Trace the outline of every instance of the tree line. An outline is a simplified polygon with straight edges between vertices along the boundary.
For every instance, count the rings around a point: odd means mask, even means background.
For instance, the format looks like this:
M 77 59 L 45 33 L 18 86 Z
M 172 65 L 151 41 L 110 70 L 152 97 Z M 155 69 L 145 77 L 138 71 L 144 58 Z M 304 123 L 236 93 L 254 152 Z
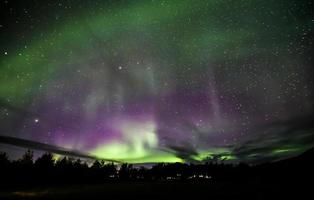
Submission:
M 312 165 L 307 165 L 301 162 L 290 161 L 274 163 L 269 163 L 251 166 L 243 163 L 233 164 L 228 164 L 216 161 L 199 164 L 185 163 L 158 163 L 150 167 L 135 167 L 131 164 L 117 164 L 96 160 L 89 165 L 81 160 L 67 157 L 55 159 L 51 153 L 45 153 L 35 160 L 33 152 L 29 150 L 19 159 L 11 161 L 6 153 L 0 152 L 0 175 L 2 185 L 19 184 L 47 184 L 70 183 L 99 183 L 111 181 L 190 181 L 234 181 L 238 182 L 244 181 L 283 180 L 307 176 L 307 169 L 311 169 Z

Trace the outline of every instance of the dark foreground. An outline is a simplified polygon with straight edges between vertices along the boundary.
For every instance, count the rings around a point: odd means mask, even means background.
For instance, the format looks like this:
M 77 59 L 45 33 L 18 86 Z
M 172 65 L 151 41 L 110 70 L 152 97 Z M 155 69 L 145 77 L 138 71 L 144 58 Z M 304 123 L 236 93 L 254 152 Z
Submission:
M 172 182 L 166 181 L 168 182 L 116 182 L 97 184 L 79 184 L 51 186 L 37 186 L 33 188 L 26 186 L 13 189 L 7 189 L 0 192 L 0 199 L 97 199 L 120 198 L 126 198 L 130 199 L 137 198 L 167 198 L 177 199 L 182 198 L 190 198 L 192 197 L 206 199 L 261 199 L 271 199 L 276 198 L 280 199 L 284 198 L 293 199 L 304 199 L 309 192 L 311 185 L 310 183 L 263 183 L 263 184 L 255 182 L 247 183 L 213 183 L 206 181 L 198 181 Z
M 142 168 L 137 169 L 125 164 L 116 169 L 112 164 L 106 165 L 96 162 L 90 168 L 77 162 L 70 162 L 65 159 L 55 164 L 48 153 L 33 163 L 29 152 L 20 161 L 10 162 L 6 159 L 2 159 L 0 167 L 0 200 L 7 199 L 107 199 L 112 198 L 145 199 L 212 199 L 313 199 L 314 162 L 314 148 L 297 157 L 276 162 L 253 166 L 244 165 L 204 164 L 195 165 L 179 164 L 158 164 L 149 169 Z

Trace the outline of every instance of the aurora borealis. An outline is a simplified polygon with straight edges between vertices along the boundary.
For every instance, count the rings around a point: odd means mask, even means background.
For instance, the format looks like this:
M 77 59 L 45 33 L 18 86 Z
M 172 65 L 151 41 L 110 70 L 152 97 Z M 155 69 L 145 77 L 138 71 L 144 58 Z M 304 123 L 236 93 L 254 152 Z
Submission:
M 314 146 L 313 51 L 314 21 L 313 2 L 304 0 L 266 0 L 218 1 L 214 0 L 130 1 L 5 1 L 1 1 L 0 45 L 0 135 L 11 136 L 65 148 L 102 158 L 134 163 L 205 161 L 211 159 L 252 162 L 263 162 L 297 155 Z M 12 155 L 20 153 L 17 149 L 1 143 L 0 150 L 9 151 Z

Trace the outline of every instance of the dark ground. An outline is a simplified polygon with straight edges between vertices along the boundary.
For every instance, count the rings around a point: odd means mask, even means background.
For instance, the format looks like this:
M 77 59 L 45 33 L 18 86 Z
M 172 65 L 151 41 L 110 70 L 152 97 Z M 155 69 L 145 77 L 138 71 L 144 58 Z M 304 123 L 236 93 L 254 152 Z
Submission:
M 271 182 L 262 184 L 257 182 L 243 183 L 216 183 L 205 181 L 195 181 L 177 182 L 115 182 L 99 184 L 81 184 L 46 186 L 40 186 L 29 188 L 26 186 L 13 189 L 8 189 L 0 192 L 0 199 L 96 199 L 119 198 L 143 198 L 147 199 L 156 198 L 176 199 L 183 198 L 218 199 L 275 199 L 283 199 L 285 196 L 285 199 L 304 199 L 309 192 L 310 191 L 311 183 L 273 183 Z M 305 199 L 311 199 L 309 196 Z

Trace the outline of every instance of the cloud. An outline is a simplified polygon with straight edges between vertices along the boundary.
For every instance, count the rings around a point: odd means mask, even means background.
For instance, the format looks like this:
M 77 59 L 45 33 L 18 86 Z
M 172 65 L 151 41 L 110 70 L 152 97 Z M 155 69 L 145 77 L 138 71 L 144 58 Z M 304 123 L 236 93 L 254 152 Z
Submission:
M 77 151 L 75 151 L 60 147 L 52 145 L 42 143 L 28 140 L 14 137 L 6 136 L 1 136 L 0 134 L 0 143 L 12 145 L 20 147 L 29 148 L 29 149 L 45 151 L 62 155 L 66 156 L 70 156 L 83 158 L 92 159 L 100 159 L 98 158 L 96 157 L 88 154 Z M 102 160 L 112 162 L 120 162 L 120 161 L 109 159 L 101 159 Z
M 282 159 L 288 157 L 295 156 L 314 146 L 314 115 L 308 115 L 286 120 L 282 120 L 263 125 L 256 128 L 255 132 L 252 137 L 245 141 L 232 147 L 232 153 L 242 161 L 249 162 L 259 162 L 272 161 L 280 158 Z

